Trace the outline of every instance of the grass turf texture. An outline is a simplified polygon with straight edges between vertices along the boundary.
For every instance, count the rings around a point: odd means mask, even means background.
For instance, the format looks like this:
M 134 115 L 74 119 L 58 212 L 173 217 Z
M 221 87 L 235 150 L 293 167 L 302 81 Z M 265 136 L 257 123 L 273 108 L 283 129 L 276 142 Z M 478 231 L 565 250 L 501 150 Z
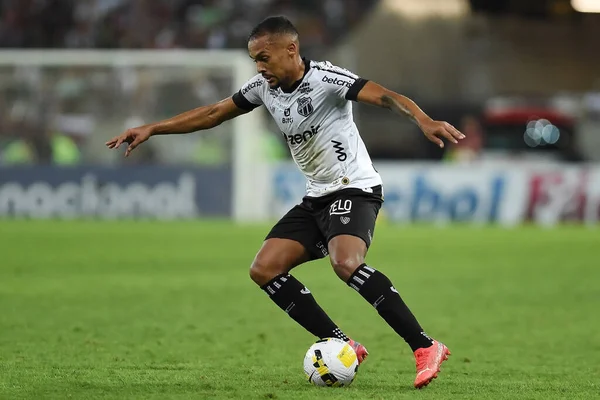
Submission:
M 453 353 L 436 382 L 421 391 L 413 390 L 414 362 L 410 350 L 361 297 L 336 278 L 326 260 L 309 263 L 294 272 L 347 334 L 366 345 L 371 354 L 350 388 L 314 388 L 307 383 L 302 372 L 302 356 L 314 339 L 281 311 L 249 280 L 247 269 L 269 226 L 238 227 L 226 222 L 162 223 L 158 222 L 0 221 L 0 398 L 115 398 L 165 399 L 170 398 L 307 399 L 322 397 L 333 399 L 456 398 L 489 399 L 544 398 L 594 398 L 600 394 L 600 343 L 598 309 L 600 301 L 599 232 L 571 226 L 550 231 L 528 227 L 515 229 L 454 227 L 445 228 L 380 226 L 367 261 L 387 273 L 428 332 L 446 343 Z

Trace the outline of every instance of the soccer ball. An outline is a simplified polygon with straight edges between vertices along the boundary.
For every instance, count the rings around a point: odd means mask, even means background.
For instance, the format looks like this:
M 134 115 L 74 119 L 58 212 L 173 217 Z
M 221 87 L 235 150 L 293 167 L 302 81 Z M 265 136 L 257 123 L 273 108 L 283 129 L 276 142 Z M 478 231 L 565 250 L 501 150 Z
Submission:
M 316 386 L 329 386 L 338 387 L 350 385 L 353 381 L 358 370 L 358 361 L 357 356 L 353 348 L 346 342 L 337 338 L 328 338 L 317 341 L 309 348 L 304 359 L 304 371 L 309 382 Z

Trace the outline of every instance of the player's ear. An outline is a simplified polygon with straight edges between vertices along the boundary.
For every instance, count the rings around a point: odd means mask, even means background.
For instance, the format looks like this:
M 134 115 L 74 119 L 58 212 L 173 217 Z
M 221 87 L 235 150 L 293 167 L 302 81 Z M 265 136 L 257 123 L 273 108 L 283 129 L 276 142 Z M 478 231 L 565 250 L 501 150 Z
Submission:
M 297 53 L 298 55 L 298 45 L 295 41 L 291 41 L 288 45 L 287 47 L 288 55 L 291 56 L 295 56 Z

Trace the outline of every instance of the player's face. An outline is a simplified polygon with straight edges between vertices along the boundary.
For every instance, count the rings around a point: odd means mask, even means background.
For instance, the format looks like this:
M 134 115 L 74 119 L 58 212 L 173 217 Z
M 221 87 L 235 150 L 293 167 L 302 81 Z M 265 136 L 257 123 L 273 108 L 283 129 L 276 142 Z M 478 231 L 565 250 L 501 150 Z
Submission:
M 293 84 L 293 82 L 288 82 L 290 76 L 293 75 L 294 66 L 294 62 L 297 52 L 297 46 L 288 36 L 277 36 L 265 35 L 249 41 L 248 45 L 249 55 L 256 62 L 257 71 L 269 82 L 269 87 L 274 89 L 283 84 Z

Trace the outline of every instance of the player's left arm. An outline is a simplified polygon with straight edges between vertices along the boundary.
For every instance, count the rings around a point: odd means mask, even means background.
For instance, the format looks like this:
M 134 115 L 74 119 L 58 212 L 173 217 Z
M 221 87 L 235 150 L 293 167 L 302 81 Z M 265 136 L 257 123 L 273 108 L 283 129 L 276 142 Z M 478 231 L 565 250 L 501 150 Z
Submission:
M 428 139 L 443 149 L 444 143 L 440 138 L 445 138 L 454 143 L 458 143 L 458 141 L 466 137 L 450 124 L 446 122 L 433 120 L 410 99 L 386 88 L 372 81 L 368 81 L 357 94 L 357 101 L 389 109 L 397 113 L 408 117 L 418 125 Z

